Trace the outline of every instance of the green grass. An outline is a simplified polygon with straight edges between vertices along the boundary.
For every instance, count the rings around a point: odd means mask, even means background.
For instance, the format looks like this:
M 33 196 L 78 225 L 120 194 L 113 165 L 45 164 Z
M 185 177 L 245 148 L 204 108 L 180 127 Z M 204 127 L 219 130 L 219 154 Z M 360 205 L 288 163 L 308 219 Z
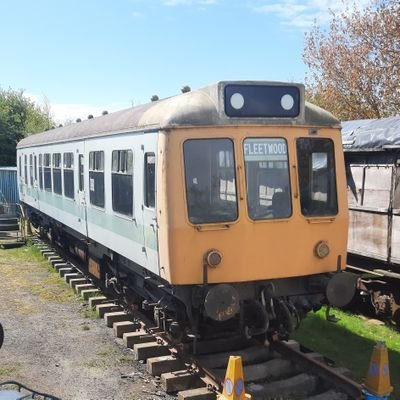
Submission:
M 337 366 L 342 366 L 351 370 L 355 378 L 362 382 L 366 375 L 368 368 L 373 348 L 377 341 L 385 341 L 388 348 L 391 377 L 391 383 L 395 389 L 393 394 L 393 398 L 400 399 L 400 333 L 389 327 L 375 325 L 358 316 L 349 314 L 339 310 L 334 310 L 333 314 L 341 320 L 336 324 L 326 321 L 325 316 L 325 309 L 323 309 L 314 314 L 310 314 L 302 323 L 299 329 L 292 334 L 291 338 L 296 340 L 308 348 L 320 353 L 334 361 Z

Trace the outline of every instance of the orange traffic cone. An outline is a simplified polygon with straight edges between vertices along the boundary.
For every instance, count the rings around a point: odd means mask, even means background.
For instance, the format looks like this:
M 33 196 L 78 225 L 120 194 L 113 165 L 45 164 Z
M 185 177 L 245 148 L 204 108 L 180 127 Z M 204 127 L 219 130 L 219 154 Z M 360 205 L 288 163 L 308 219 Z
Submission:
M 241 356 L 230 356 L 228 364 L 225 378 L 223 391 L 222 395 L 217 396 L 219 400 L 251 400 L 251 395 L 245 393 L 244 380 L 242 362 Z
M 367 399 L 387 399 L 393 390 L 393 388 L 390 383 L 390 377 L 387 346 L 386 348 L 385 342 L 378 341 L 376 345 L 374 346 L 367 375 L 364 384 L 367 394 Z

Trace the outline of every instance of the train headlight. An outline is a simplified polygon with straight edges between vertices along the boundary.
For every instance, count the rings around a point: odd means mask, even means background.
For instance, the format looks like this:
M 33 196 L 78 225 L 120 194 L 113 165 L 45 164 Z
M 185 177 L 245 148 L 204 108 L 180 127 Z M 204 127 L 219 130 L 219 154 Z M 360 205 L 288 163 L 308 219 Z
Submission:
M 321 258 L 321 259 L 326 257 L 329 255 L 330 249 L 327 242 L 325 241 L 320 241 L 316 244 L 315 249 L 315 253 L 317 256 L 317 257 Z
M 210 249 L 205 255 L 205 260 L 208 266 L 211 267 L 216 267 L 221 263 L 222 259 L 222 255 L 219 251 L 215 249 Z

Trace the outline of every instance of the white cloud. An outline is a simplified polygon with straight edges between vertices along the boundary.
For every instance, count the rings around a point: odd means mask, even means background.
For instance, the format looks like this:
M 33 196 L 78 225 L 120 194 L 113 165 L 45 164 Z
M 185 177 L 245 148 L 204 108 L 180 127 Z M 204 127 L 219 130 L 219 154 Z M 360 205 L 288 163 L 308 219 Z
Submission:
M 128 108 L 133 105 L 127 102 L 125 103 L 113 103 L 101 106 L 79 103 L 57 103 L 49 101 L 43 94 L 42 96 L 30 93 L 26 93 L 24 94 L 42 108 L 47 101 L 48 103 L 51 116 L 56 123 L 57 124 L 73 121 L 74 122 L 78 117 L 82 120 L 88 119 L 87 118 L 90 113 L 95 117 L 102 115 L 103 110 L 107 110 L 109 113 Z
M 320 25 L 324 25 L 330 20 L 332 13 L 337 13 L 343 11 L 347 5 L 351 7 L 353 3 L 360 8 L 364 7 L 368 2 L 368 0 L 355 0 L 354 2 L 350 0 L 337 1 L 325 0 L 283 0 L 253 7 L 254 12 L 269 14 L 274 14 L 282 20 L 282 24 L 293 26 L 303 29 L 311 27 L 315 22 Z

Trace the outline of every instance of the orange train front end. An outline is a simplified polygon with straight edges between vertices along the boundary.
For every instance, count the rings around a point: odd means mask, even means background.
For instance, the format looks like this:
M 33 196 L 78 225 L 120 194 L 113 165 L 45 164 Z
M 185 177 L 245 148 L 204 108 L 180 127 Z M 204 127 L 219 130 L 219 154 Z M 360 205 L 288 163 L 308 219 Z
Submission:
M 199 335 L 224 329 L 244 331 L 249 336 L 275 331 L 288 333 L 308 311 L 318 309 L 326 301 L 339 306 L 349 302 L 353 295 L 355 282 L 351 276 L 342 272 L 346 261 L 348 218 L 344 163 L 339 128 L 314 125 L 278 125 L 255 124 L 172 129 L 164 135 L 159 144 L 164 158 L 161 168 L 165 176 L 164 185 L 166 192 L 160 202 L 168 212 L 163 216 L 165 229 L 160 231 L 160 275 L 173 285 L 176 297 L 183 301 L 190 324 Z

